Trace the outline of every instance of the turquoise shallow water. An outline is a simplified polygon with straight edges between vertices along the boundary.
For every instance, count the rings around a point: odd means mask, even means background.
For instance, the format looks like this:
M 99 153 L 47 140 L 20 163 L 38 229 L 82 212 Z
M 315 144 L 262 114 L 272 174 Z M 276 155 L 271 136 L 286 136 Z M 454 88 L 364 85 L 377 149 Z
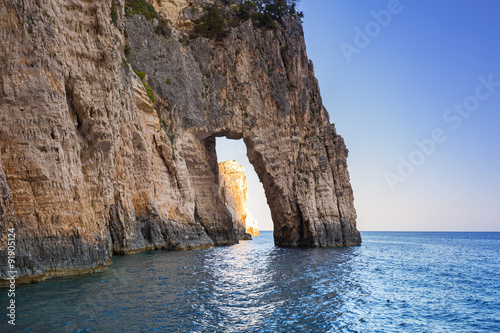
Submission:
M 155 251 L 113 258 L 113 265 L 105 272 L 75 278 L 55 279 L 36 284 L 19 287 L 16 297 L 17 318 L 15 330 L 8 326 L 5 317 L 0 324 L 0 332 L 274 332 L 500 332 L 500 233 L 404 233 L 362 232 L 363 246 L 338 249 L 285 249 L 274 247 L 271 232 L 263 232 L 263 236 L 232 246 L 186 252 Z M 5 290 L 1 290 L 0 303 L 4 309 L 8 299 Z

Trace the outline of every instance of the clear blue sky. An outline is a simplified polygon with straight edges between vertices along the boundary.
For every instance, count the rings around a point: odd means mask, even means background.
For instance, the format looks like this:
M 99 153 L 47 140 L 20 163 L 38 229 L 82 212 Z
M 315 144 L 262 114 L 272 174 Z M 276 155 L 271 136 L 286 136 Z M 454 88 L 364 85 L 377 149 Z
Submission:
M 358 215 L 359 230 L 500 231 L 500 1 L 490 0 L 377 1 L 373 0 L 303 0 L 300 5 L 305 14 L 304 25 L 308 55 L 314 64 L 324 103 L 338 131 L 345 139 L 350 152 L 348 162 Z M 262 192 L 262 187 L 249 172 L 250 209 L 264 229 L 272 229 Z M 242 163 L 242 143 L 234 142 L 234 148 L 218 140 L 219 159 L 235 159 Z

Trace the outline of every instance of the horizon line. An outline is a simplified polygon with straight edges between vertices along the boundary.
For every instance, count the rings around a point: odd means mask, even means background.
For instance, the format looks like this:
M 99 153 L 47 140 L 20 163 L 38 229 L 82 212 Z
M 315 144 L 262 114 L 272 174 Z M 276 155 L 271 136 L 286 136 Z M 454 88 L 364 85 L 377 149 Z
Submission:
M 447 232 L 464 233 L 469 232 L 486 233 L 490 233 L 495 232 L 499 234 L 500 230 L 476 230 L 472 231 L 464 230 L 358 230 L 361 232 Z M 272 232 L 275 230 L 263 229 L 258 231 L 262 232 Z

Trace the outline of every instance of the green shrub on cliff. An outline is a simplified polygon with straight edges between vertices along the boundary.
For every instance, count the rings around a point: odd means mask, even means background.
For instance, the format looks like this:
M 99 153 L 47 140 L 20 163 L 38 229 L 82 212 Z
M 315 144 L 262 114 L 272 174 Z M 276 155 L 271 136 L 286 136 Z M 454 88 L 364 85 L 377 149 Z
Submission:
M 194 33 L 208 38 L 221 38 L 226 36 L 230 32 L 227 30 L 225 30 L 225 16 L 223 10 L 216 4 L 214 4 L 206 8 L 205 7 L 206 12 L 200 19 L 194 27 Z
M 115 2 L 113 0 L 110 13 L 110 15 L 112 23 L 116 26 L 118 25 L 118 19 L 117 6 Z
M 148 21 L 152 20 L 154 18 L 160 23 L 156 26 L 155 31 L 157 34 L 161 34 L 167 36 L 171 33 L 167 22 L 164 18 L 160 16 L 152 5 L 145 0 L 125 0 L 125 11 L 126 15 L 130 17 L 135 14 L 144 16 Z
M 246 20 L 250 19 L 254 15 L 257 10 L 257 5 L 252 1 L 245 1 L 245 2 L 239 5 L 236 11 L 238 18 L 242 20 Z
M 148 95 L 148 96 L 153 103 L 155 102 L 154 92 L 153 91 L 151 87 L 147 83 L 143 81 L 144 86 Z
M 134 72 L 138 75 L 142 82 L 144 86 L 148 96 L 153 103 L 155 102 L 155 100 L 154 93 L 152 89 L 149 85 L 145 80 L 146 74 L 143 72 L 138 71 L 134 70 Z
M 298 0 L 254 0 L 259 13 L 263 14 L 262 18 L 265 16 L 269 16 L 273 20 L 277 20 L 282 17 L 289 14 L 291 15 L 298 14 L 299 18 L 303 18 L 303 12 L 296 12 L 296 5 L 298 2 Z
M 158 16 L 158 14 L 153 6 L 144 0 L 126 0 L 125 3 L 125 11 L 128 16 L 133 16 L 133 14 L 143 15 L 147 20 L 150 20 Z
M 274 20 L 276 20 L 288 13 L 290 9 L 287 3 L 287 1 L 283 0 L 277 0 L 275 1 L 269 2 L 265 7 L 265 12 L 269 14 L 270 17 Z
M 138 75 L 141 80 L 142 81 L 144 82 L 146 74 L 143 72 L 134 70 L 134 72 Z
M 267 28 L 274 29 L 272 30 L 277 29 L 277 27 L 274 21 L 268 12 L 261 13 L 259 12 L 254 14 L 253 19 L 255 24 L 262 26 L 266 26 Z
M 226 0 L 222 2 L 228 7 L 220 6 L 216 3 L 205 8 L 205 14 L 199 19 L 194 21 L 195 25 L 193 31 L 190 35 L 191 40 L 200 36 L 208 38 L 221 39 L 229 34 L 228 27 L 237 27 L 243 22 L 252 19 L 255 25 L 265 27 L 272 29 L 278 29 L 275 21 L 286 15 L 292 15 L 296 14 L 296 6 L 297 0 L 262 0 L 252 1 Z M 299 13 L 299 17 L 303 17 L 303 13 Z
M 124 52 L 125 56 L 127 56 L 128 57 L 131 53 L 131 48 L 129 44 L 125 44 L 124 48 Z

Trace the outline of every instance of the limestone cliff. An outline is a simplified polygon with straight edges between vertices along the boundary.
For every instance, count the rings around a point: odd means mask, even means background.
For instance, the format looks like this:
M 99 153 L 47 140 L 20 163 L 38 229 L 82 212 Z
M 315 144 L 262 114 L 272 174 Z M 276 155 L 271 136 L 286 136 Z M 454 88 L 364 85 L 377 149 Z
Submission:
M 251 239 L 251 236 L 255 236 L 258 235 L 258 230 L 256 224 L 248 212 L 248 186 L 245 174 L 245 168 L 234 161 L 229 161 L 219 162 L 219 188 L 221 197 L 232 216 L 235 234 L 238 239 Z
M 361 241 L 355 222 L 356 217 L 346 164 L 347 150 L 331 124 L 322 103 L 312 64 L 307 57 L 301 23 L 296 15 L 288 15 L 275 22 L 278 29 L 254 26 L 252 19 L 231 27 L 224 39 L 190 38 L 193 15 L 201 15 L 203 9 L 185 10 L 201 1 L 154 1 L 157 11 L 176 16 L 168 21 L 159 14 L 153 18 L 129 10 L 123 0 L 90 2 L 77 0 L 25 1 L 0 0 L 0 157 L 0 223 L 3 240 L 7 225 L 15 226 L 18 240 L 17 267 L 21 282 L 96 270 L 108 264 L 112 255 L 151 249 L 185 249 L 236 243 L 237 239 L 230 214 L 219 194 L 215 136 L 242 138 L 247 146 L 248 156 L 263 184 L 273 218 L 275 243 L 280 246 L 339 246 L 358 245 Z M 0 243 L 0 278 L 6 278 L 5 243 Z M 166 3 L 175 4 L 175 10 L 161 7 Z

